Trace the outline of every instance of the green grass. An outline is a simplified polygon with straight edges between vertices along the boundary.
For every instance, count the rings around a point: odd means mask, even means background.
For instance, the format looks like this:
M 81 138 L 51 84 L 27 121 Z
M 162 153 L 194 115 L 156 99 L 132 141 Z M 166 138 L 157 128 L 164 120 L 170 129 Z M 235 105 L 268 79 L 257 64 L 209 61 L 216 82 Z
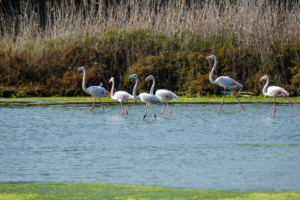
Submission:
M 123 185 L 99 183 L 79 182 L 68 182 L 64 183 L 41 183 L 19 184 L 0 184 L 0 200 L 13 200 L 28 199 L 32 200 L 43 199 L 99 199 L 122 199 L 126 200 L 133 199 L 141 199 L 145 200 L 152 199 L 213 199 L 236 200 L 254 200 L 261 199 L 266 200 L 277 199 L 300 199 L 300 191 L 233 191 L 211 190 L 193 190 L 175 189 L 167 187 L 140 186 L 136 185 Z
M 92 103 L 94 99 L 93 97 L 22 97 L 18 98 L 0 98 L 0 102 L 4 102 L 8 103 L 13 102 L 22 103 L 22 102 L 26 103 L 30 102 L 37 103 Z M 223 97 L 220 94 L 215 96 L 206 97 L 188 97 L 180 96 L 178 101 L 172 100 L 168 102 L 172 103 L 221 103 Z M 253 96 L 239 96 L 241 103 L 273 103 L 273 97 Z M 225 98 L 225 103 L 237 103 L 237 100 L 231 95 L 227 95 Z M 118 101 L 113 100 L 109 97 L 101 97 L 102 102 L 109 103 L 113 102 L 118 103 Z M 290 103 L 281 97 L 276 98 L 276 103 Z M 300 103 L 300 97 L 288 97 L 294 103 Z M 98 98 L 95 102 L 99 102 Z M 130 103 L 133 101 L 129 101 L 126 103 Z M 138 101 L 139 103 L 143 104 L 142 102 Z

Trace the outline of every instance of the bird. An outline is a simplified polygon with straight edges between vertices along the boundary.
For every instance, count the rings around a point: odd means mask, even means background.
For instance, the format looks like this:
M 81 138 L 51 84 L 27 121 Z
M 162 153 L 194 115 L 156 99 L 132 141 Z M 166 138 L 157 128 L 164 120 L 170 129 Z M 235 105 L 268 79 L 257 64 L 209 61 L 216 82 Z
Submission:
M 293 113 L 292 102 L 284 96 L 289 96 L 289 93 L 287 91 L 280 87 L 276 86 L 269 86 L 268 88 L 269 82 L 269 77 L 267 75 L 263 75 L 265 76 L 261 77 L 260 82 L 264 81 L 262 80 L 267 80 L 265 85 L 262 90 L 263 95 L 265 96 L 269 96 L 273 97 L 274 103 L 274 118 L 275 116 L 276 110 L 275 99 L 277 96 L 281 96 L 285 99 L 290 102 L 291 106 L 291 114 L 293 117 Z
M 152 95 L 148 93 L 140 93 L 137 97 L 136 94 L 136 90 L 138 83 L 138 76 L 136 74 L 132 74 L 134 75 L 129 76 L 129 79 L 135 78 L 136 80 L 136 81 L 133 91 L 133 95 L 135 99 L 143 101 L 145 104 L 146 102 L 146 109 L 145 114 L 143 118 L 143 120 L 144 120 L 147 114 L 147 108 L 148 104 L 151 109 L 153 113 L 155 120 L 156 118 L 156 116 L 151 106 L 151 102 L 152 103 L 162 104 L 159 100 L 155 95 Z
M 163 113 L 164 105 L 165 102 L 167 106 L 168 106 L 170 114 L 170 117 L 172 117 L 172 112 L 167 102 L 168 100 L 175 99 L 175 100 L 180 98 L 172 92 L 168 90 L 164 89 L 160 89 L 156 91 L 155 96 L 161 100 L 163 101 L 163 106 L 161 111 L 157 116 L 161 115 Z M 153 80 L 153 83 L 150 92 L 151 95 L 153 95 L 153 91 L 155 86 L 155 79 L 153 75 L 149 75 L 144 81 Z
M 220 111 L 224 103 L 225 93 L 226 93 L 226 89 L 229 89 L 238 101 L 242 108 L 244 111 L 244 109 L 240 101 L 232 90 L 232 89 L 238 87 L 236 86 L 243 87 L 241 84 L 227 76 L 222 76 L 218 77 L 214 82 L 212 79 L 212 75 L 215 68 L 216 68 L 217 60 L 215 55 L 212 55 L 207 57 L 207 60 L 213 59 L 214 61 L 214 65 L 210 73 L 209 78 L 210 82 L 213 84 L 220 85 L 218 86 L 224 87 L 224 93 L 223 100 L 219 109 L 219 111 Z
M 94 96 L 94 100 L 92 108 L 88 111 L 90 111 L 94 109 L 96 97 L 98 97 L 101 103 L 104 112 L 104 107 L 102 102 L 100 98 L 100 96 L 110 96 L 110 94 L 105 88 L 98 86 L 91 86 L 88 88 L 87 89 L 85 85 L 86 75 L 86 71 L 84 67 L 83 66 L 79 68 L 78 67 L 78 71 L 83 71 L 83 80 L 82 87 L 85 92 L 89 94 Z
M 124 111 L 122 103 L 123 102 L 130 100 L 134 100 L 134 103 L 130 104 L 126 110 L 126 114 L 128 114 L 128 109 L 134 104 L 137 102 L 133 96 L 128 93 L 124 91 L 119 91 L 115 93 L 114 92 L 114 79 L 112 76 L 111 79 L 109 81 L 110 84 L 112 82 L 111 94 L 111 98 L 115 100 L 117 100 L 121 103 L 122 113 L 123 116 L 124 112 Z

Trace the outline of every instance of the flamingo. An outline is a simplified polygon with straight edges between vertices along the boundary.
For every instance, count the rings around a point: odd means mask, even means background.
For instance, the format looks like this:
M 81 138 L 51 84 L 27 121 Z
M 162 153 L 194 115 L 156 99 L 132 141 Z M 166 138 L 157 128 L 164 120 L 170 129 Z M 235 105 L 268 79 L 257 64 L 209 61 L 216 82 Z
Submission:
M 129 79 L 134 78 L 136 79 L 136 81 L 133 92 L 133 95 L 135 99 L 143 101 L 145 104 L 146 102 L 146 109 L 145 114 L 143 118 L 143 120 L 145 119 L 147 112 L 147 108 L 148 104 L 151 109 L 153 113 L 155 120 L 156 118 L 156 116 L 151 106 L 151 103 L 155 103 L 162 104 L 159 100 L 155 95 L 152 95 L 148 93 L 140 93 L 137 97 L 136 94 L 136 90 L 138 83 L 138 76 L 136 74 L 132 74 L 134 75 L 129 76 Z
M 101 103 L 101 104 L 104 112 L 104 107 L 102 102 L 100 98 L 100 96 L 110 96 L 110 94 L 105 88 L 98 86 L 91 86 L 88 88 L 86 88 L 85 84 L 86 76 L 86 72 L 84 67 L 81 67 L 77 70 L 79 71 L 83 71 L 84 75 L 83 73 L 83 80 L 82 87 L 85 92 L 89 94 L 94 96 L 94 100 L 92 108 L 89 111 L 93 110 L 94 108 L 96 97 L 98 97 Z M 101 84 L 102 86 L 102 83 Z
M 289 93 L 287 91 L 280 87 L 276 86 L 272 86 L 268 87 L 269 83 L 269 77 L 266 75 L 264 75 L 260 80 L 261 83 L 263 80 L 267 80 L 265 85 L 262 91 L 263 95 L 265 96 L 269 96 L 273 97 L 274 103 L 274 118 L 275 116 L 276 110 L 275 99 L 277 96 L 281 96 L 285 99 L 290 102 L 291 106 L 291 114 L 293 117 L 293 113 L 292 102 L 285 97 L 285 96 L 289 96 Z
M 128 110 L 131 106 L 137 102 L 137 100 L 135 100 L 133 96 L 128 93 L 124 91 L 119 91 L 115 93 L 114 92 L 114 79 L 112 76 L 111 79 L 109 81 L 110 84 L 112 81 L 111 97 L 112 99 L 117 100 L 121 103 L 122 113 L 123 116 L 124 112 L 124 111 L 122 103 L 123 101 L 134 100 L 135 102 L 128 106 L 128 108 L 126 110 L 126 114 L 128 114 Z
M 232 90 L 234 88 L 238 86 L 240 87 L 244 87 L 241 84 L 236 81 L 232 79 L 227 76 L 222 76 L 218 77 L 214 82 L 212 79 L 212 75 L 215 68 L 216 68 L 217 60 L 215 56 L 216 55 L 212 55 L 207 57 L 207 60 L 212 59 L 214 59 L 214 65 L 210 73 L 209 78 L 209 79 L 212 84 L 216 84 L 222 87 L 224 87 L 224 93 L 223 100 L 219 109 L 219 111 L 220 111 L 224 103 L 224 101 L 226 89 L 229 89 L 236 98 L 241 106 L 243 110 L 245 110 L 244 109 L 240 101 L 237 97 Z
M 165 102 L 167 106 L 168 106 L 170 114 L 170 117 L 172 117 L 172 112 L 167 102 L 168 100 L 175 99 L 175 100 L 180 98 L 172 92 L 168 90 L 164 89 L 160 89 L 156 91 L 155 96 L 160 99 L 164 101 L 163 106 L 161 111 L 157 116 L 161 115 L 163 113 L 164 105 Z M 151 95 L 153 95 L 153 91 L 155 86 L 155 80 L 154 76 L 150 75 L 145 79 L 145 81 L 152 80 L 153 80 L 153 82 L 150 92 Z

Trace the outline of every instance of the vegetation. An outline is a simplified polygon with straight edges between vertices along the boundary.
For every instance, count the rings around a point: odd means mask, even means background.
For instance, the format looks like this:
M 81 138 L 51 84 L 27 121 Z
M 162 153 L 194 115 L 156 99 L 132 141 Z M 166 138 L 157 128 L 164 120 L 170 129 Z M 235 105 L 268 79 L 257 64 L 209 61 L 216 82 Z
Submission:
M 41 17 L 34 4 L 24 3 L 20 8 L 19 15 L 8 15 L 2 10 L 0 29 L 0 91 L 1 97 L 30 95 L 37 96 L 50 96 L 58 94 L 65 96 L 86 95 L 81 88 L 82 74 L 77 74 L 77 69 L 81 66 L 87 67 L 87 85 L 99 85 L 101 81 L 106 89 L 110 88 L 108 81 L 111 76 L 115 76 L 117 89 L 131 91 L 135 81 L 129 81 L 128 76 L 134 73 L 139 74 L 140 82 L 137 92 L 148 91 L 151 83 L 145 83 L 144 78 L 150 74 L 155 76 L 157 84 L 156 89 L 164 88 L 169 89 L 178 94 L 186 94 L 209 95 L 217 94 L 220 88 L 211 84 L 207 79 L 213 63 L 206 61 L 208 55 L 215 54 L 218 59 L 218 65 L 214 77 L 222 75 L 229 76 L 239 82 L 244 86 L 242 90 L 252 92 L 256 95 L 260 94 L 263 85 L 259 83 L 259 78 L 265 74 L 269 75 L 271 84 L 281 86 L 295 96 L 300 94 L 300 5 L 299 1 L 254 1 L 206 1 L 149 1 L 145 0 L 119 1 L 114 4 L 106 5 L 104 1 L 89 0 L 77 5 L 74 1 L 49 1 L 44 11 L 47 18 Z
M 292 191 L 233 191 L 211 190 L 192 190 L 174 189 L 166 187 L 139 186 L 135 185 L 122 185 L 98 183 L 72 182 L 65 183 L 41 183 L 19 184 L 0 184 L 0 198 L 4 200 L 11 200 L 30 199 L 34 200 L 41 199 L 112 199 L 146 199 L 144 200 L 153 199 L 221 199 L 232 200 L 237 199 L 242 200 L 247 199 L 262 199 L 266 200 L 277 199 L 299 199 L 300 195 L 300 192 Z

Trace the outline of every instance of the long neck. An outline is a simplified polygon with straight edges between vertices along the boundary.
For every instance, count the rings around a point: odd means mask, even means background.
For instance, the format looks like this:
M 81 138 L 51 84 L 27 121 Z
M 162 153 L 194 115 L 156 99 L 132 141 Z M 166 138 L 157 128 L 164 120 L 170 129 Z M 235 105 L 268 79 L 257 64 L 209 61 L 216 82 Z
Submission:
M 213 81 L 212 76 L 214 70 L 215 70 L 217 62 L 216 58 L 214 58 L 214 65 L 210 73 L 209 78 L 210 82 L 214 84 L 217 84 L 217 82 Z
M 140 97 L 138 96 L 136 96 L 136 91 L 138 83 L 138 78 L 136 78 L 136 81 L 133 92 L 133 95 L 135 99 L 139 99 L 140 101 Z
M 150 92 L 151 95 L 153 95 L 153 93 L 155 85 L 155 78 L 153 76 L 153 82 Z
M 83 90 L 87 93 L 89 93 L 89 92 L 86 87 L 85 83 L 86 79 L 86 72 L 87 71 L 83 70 L 83 81 L 82 86 Z
M 262 91 L 263 95 L 266 95 L 268 86 L 269 84 L 269 77 L 267 77 L 267 80 L 265 85 Z
M 111 93 L 111 97 L 114 97 L 114 80 L 112 80 L 112 84 Z

